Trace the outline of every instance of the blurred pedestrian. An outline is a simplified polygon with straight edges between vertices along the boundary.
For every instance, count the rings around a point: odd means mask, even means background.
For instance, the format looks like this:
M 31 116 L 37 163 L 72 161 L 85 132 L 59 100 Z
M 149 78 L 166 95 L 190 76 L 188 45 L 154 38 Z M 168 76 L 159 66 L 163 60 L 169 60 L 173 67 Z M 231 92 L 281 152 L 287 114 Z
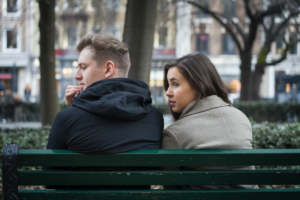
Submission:
M 3 96 L 5 92 L 5 88 L 2 80 L 0 82 L 0 96 Z
M 31 89 L 29 84 L 27 84 L 25 89 L 24 92 L 25 100 L 27 103 L 30 99 L 31 93 Z

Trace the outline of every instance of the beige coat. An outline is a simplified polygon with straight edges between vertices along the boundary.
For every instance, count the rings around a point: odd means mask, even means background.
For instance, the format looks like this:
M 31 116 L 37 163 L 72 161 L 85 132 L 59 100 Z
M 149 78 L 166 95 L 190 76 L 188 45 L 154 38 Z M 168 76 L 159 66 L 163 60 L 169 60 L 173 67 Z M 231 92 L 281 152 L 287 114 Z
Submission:
M 222 99 L 215 95 L 203 99 L 191 102 L 183 111 L 181 117 L 174 123 L 165 129 L 163 133 L 162 149 L 252 149 L 252 130 L 251 125 L 247 117 L 240 111 L 229 104 L 224 102 Z M 183 189 L 220 189 L 243 188 L 257 188 L 257 186 L 243 185 L 234 186 L 208 185 L 201 185 L 197 186 L 189 185 L 184 186 L 179 186 Z M 249 170 L 255 168 L 252 166 L 229 166 L 223 167 L 210 166 L 206 167 L 185 167 L 186 170 L 211 170 L 218 169 L 235 170 L 244 169 Z M 170 169 L 177 169 L 175 167 Z

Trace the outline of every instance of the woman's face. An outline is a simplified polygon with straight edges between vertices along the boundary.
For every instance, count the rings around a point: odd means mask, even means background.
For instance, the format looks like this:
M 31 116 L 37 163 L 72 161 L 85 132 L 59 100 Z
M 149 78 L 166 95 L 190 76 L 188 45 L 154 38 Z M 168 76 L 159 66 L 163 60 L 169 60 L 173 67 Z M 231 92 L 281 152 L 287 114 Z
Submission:
M 188 105 L 188 104 L 197 99 L 197 94 L 196 90 L 192 88 L 186 79 L 180 72 L 178 68 L 179 67 L 171 67 L 168 71 L 167 75 L 167 79 L 169 84 L 169 87 L 166 93 L 169 99 L 169 103 L 171 107 L 173 112 L 178 113 L 182 112 Z

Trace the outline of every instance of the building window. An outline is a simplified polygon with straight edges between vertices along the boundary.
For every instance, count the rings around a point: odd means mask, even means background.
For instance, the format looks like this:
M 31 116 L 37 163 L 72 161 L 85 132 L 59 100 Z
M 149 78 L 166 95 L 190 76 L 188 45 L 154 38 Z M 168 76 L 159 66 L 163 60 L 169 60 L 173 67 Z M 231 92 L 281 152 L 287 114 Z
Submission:
M 99 1 L 95 0 L 91 0 L 91 7 L 97 7 Z
M 290 34 L 289 41 L 289 42 L 293 44 L 291 45 L 289 50 L 290 52 L 290 54 L 297 54 L 297 42 L 296 44 L 297 39 L 297 35 L 296 34 L 292 34 L 291 36 Z
M 20 10 L 22 9 L 19 9 L 21 5 L 21 0 L 3 0 L 2 2 L 2 6 L 3 16 L 14 17 L 19 17 L 21 13 Z
M 285 44 L 284 46 L 284 43 L 282 37 L 280 37 L 282 36 L 278 37 L 275 39 L 276 47 L 276 54 L 281 54 L 283 52 Z
M 70 48 L 74 48 L 76 46 L 77 32 L 75 28 L 69 28 L 68 31 L 68 45 Z
M 55 48 L 57 49 L 59 46 L 59 32 L 58 27 L 55 27 Z
M 2 41 L 3 41 L 2 45 L 4 53 L 5 52 L 15 52 L 20 50 L 20 41 L 19 39 L 20 33 L 18 33 L 18 31 L 17 27 L 13 27 L 15 28 L 7 28 L 3 30 Z
M 121 40 L 121 32 L 119 28 L 115 26 L 111 25 L 109 25 L 106 30 L 106 34 L 110 35 L 114 35 L 116 37 Z
M 208 17 L 208 14 L 207 14 L 200 9 L 198 8 L 196 8 L 196 16 L 199 18 Z M 196 3 L 201 5 L 208 9 L 209 7 L 209 0 L 197 0 Z
M 235 12 L 236 13 L 235 5 L 236 7 L 235 0 L 223 0 L 223 12 L 225 16 L 234 17 L 236 16 Z
M 166 43 L 167 39 L 167 27 L 159 27 L 159 32 L 158 30 L 159 36 L 159 46 L 164 47 L 162 46 L 166 46 L 167 42 Z
M 71 8 L 75 8 L 80 7 L 80 0 L 68 0 L 68 7 Z
M 106 3 L 106 8 L 108 11 L 115 12 L 117 11 L 120 3 L 120 0 L 108 0 Z
M 81 0 L 65 0 L 63 5 L 63 9 L 66 10 L 70 10 L 79 11 L 80 7 Z
M 235 54 L 235 43 L 232 37 L 230 36 L 232 35 L 227 34 L 223 34 L 222 37 L 222 53 L 225 54 Z
M 16 13 L 18 9 L 17 8 L 17 0 L 7 0 L 7 8 L 6 9 L 7 13 Z
M 7 43 L 6 41 L 7 47 L 5 48 L 10 49 L 16 49 L 17 47 L 17 34 L 15 29 L 13 30 L 7 30 L 6 33 L 7 37 L 6 37 L 7 39 Z
M 197 51 L 205 54 L 208 54 L 208 48 L 209 38 L 208 34 L 197 34 L 196 37 L 196 43 L 197 41 L 196 49 Z

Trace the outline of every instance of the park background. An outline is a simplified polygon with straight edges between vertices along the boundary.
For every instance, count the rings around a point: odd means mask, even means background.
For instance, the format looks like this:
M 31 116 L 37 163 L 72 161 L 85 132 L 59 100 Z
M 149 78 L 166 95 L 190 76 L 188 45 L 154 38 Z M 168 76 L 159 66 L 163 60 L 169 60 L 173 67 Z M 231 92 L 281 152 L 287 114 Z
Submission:
M 53 120 L 58 111 L 65 108 L 64 95 L 67 85 L 74 85 L 78 84 L 74 77 L 77 67 L 78 53 L 75 46 L 86 33 L 106 34 L 113 35 L 128 44 L 132 64 L 129 77 L 144 81 L 149 85 L 152 95 L 153 105 L 163 112 L 166 126 L 172 123 L 163 86 L 163 68 L 166 63 L 189 53 L 201 52 L 207 55 L 216 67 L 227 88 L 231 102 L 249 117 L 252 123 L 254 148 L 299 148 L 300 144 L 300 33 L 300 5 L 298 0 L 195 0 L 191 1 L 161 0 L 44 0 L 0 0 L 0 129 L 0 145 L 17 143 L 21 149 L 34 149 L 45 148 Z

